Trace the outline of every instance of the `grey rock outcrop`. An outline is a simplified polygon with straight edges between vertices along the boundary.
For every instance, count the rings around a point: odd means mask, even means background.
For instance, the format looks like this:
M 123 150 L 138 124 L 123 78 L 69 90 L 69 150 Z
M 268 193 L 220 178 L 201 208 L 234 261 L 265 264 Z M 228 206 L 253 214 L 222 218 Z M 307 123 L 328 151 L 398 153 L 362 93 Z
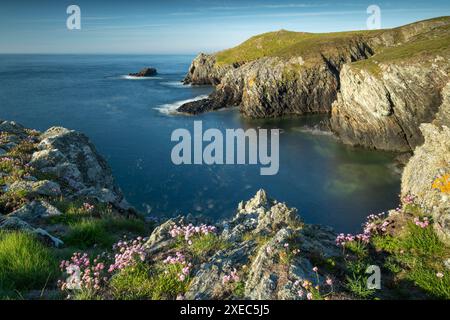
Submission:
M 336 132 L 344 143 L 385 150 L 408 151 L 423 143 L 423 138 L 419 128 L 420 124 L 433 121 L 441 109 L 440 119 L 449 125 L 447 108 L 441 108 L 442 98 L 448 95 L 448 89 L 444 89 L 449 79 L 450 65 L 446 59 L 438 56 L 433 56 L 427 61 L 410 62 L 406 65 L 402 63 L 380 63 L 375 66 L 376 72 L 350 65 L 346 65 L 341 72 L 341 89 L 337 101 L 333 104 L 331 120 L 332 129 Z
M 31 165 L 42 172 L 52 175 L 63 181 L 66 187 L 62 190 L 66 195 L 85 196 L 95 198 L 99 201 L 110 203 L 122 210 L 128 210 L 130 208 L 121 191 L 115 182 L 110 168 L 102 156 L 99 155 L 94 146 L 85 135 L 75 131 L 59 127 L 54 127 L 49 129 L 40 136 L 41 140 L 38 146 L 39 151 L 36 151 L 32 156 Z
M 436 180 L 450 174 L 450 128 L 446 126 L 442 127 L 431 124 L 421 124 L 421 128 L 425 141 L 423 145 L 416 148 L 413 156 L 405 167 L 402 178 L 401 192 L 403 196 L 410 195 L 415 196 L 418 203 L 432 214 L 434 222 L 435 229 L 437 233 L 443 241 L 450 244 L 450 194 L 433 185 Z M 442 181 L 444 186 L 446 181 Z
M 50 234 L 45 230 L 41 228 L 36 228 L 32 226 L 23 220 L 17 217 L 13 216 L 4 216 L 0 215 L 0 230 L 28 232 L 35 235 L 40 239 L 46 243 L 53 246 L 58 247 L 63 246 L 63 241 L 55 237 Z
M 318 226 L 305 226 L 297 217 L 297 211 L 282 204 L 268 198 L 264 190 L 260 190 L 253 198 L 246 202 L 240 203 L 236 214 L 234 218 L 223 223 L 222 230 L 219 236 L 230 245 L 226 248 L 217 252 L 197 268 L 185 297 L 189 299 L 213 299 L 234 298 L 233 294 L 223 282 L 223 278 L 235 269 L 242 270 L 247 270 L 244 282 L 244 297 L 248 299 L 300 299 L 298 283 L 305 280 L 316 282 L 316 275 L 313 271 L 313 263 L 310 257 L 335 258 L 340 256 L 341 252 L 334 242 L 336 236 L 331 229 Z M 298 247 L 300 254 L 285 262 L 280 262 L 280 255 L 287 250 L 287 244 Z

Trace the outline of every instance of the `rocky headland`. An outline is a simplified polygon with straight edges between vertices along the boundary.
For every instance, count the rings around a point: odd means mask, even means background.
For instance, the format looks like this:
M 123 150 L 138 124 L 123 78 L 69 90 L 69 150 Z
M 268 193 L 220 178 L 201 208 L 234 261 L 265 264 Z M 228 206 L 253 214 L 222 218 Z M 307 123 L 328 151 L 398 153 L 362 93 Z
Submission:
M 421 125 L 424 143 L 416 148 L 403 173 L 401 202 L 398 208 L 382 214 L 369 216 L 359 235 L 336 234 L 330 227 L 305 224 L 300 211 L 274 199 L 260 189 L 251 200 L 240 202 L 231 218 L 214 224 L 192 216 L 183 216 L 158 222 L 144 217 L 129 206 L 111 174 L 110 168 L 86 136 L 73 130 L 56 127 L 42 133 L 24 127 L 14 122 L 0 120 L 0 296 L 8 298 L 105 299 L 359 299 L 381 298 L 385 299 L 450 298 L 450 212 L 449 207 L 450 177 L 450 130 L 438 123 Z M 381 268 L 381 290 L 367 287 L 370 265 Z
M 450 41 L 450 17 L 442 17 L 415 23 L 394 29 L 320 34 L 293 32 L 283 30 L 255 36 L 236 47 L 213 54 L 200 54 L 193 61 L 184 82 L 191 84 L 210 84 L 215 86 L 215 91 L 206 99 L 185 104 L 178 108 L 180 112 L 195 114 L 237 105 L 244 116 L 256 118 L 275 117 L 321 113 L 329 115 L 332 130 L 341 138 L 344 143 L 391 151 L 411 151 L 424 141 L 419 127 L 421 123 L 435 121 L 449 126 L 448 112 Z

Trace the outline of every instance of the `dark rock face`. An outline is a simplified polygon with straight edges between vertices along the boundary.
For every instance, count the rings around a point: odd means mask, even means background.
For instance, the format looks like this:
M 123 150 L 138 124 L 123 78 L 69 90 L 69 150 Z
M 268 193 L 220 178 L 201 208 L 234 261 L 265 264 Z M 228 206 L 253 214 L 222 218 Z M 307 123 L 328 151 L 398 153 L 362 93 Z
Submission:
M 223 107 L 221 105 L 217 103 L 212 99 L 206 98 L 208 99 L 203 99 L 190 102 L 184 104 L 177 109 L 178 112 L 190 114 L 195 115 L 210 111 L 216 110 Z
M 157 74 L 157 70 L 154 68 L 145 68 L 143 69 L 137 73 L 130 73 L 129 76 L 140 77 L 149 77 L 153 76 Z

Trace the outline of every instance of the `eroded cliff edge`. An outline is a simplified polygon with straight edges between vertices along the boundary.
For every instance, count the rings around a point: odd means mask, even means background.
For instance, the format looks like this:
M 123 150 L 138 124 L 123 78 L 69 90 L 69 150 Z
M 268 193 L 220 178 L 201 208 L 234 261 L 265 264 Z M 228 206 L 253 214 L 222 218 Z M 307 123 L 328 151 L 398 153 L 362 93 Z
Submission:
M 248 117 L 277 117 L 315 113 L 329 114 L 333 130 L 345 143 L 386 150 L 403 151 L 411 150 L 423 142 L 419 127 L 420 123 L 432 121 L 440 109 L 447 109 L 449 105 L 444 103 L 448 90 L 444 89 L 449 80 L 450 36 L 450 17 L 444 17 L 419 22 L 389 30 L 316 34 L 292 32 L 282 30 L 253 37 L 237 47 L 209 55 L 201 54 L 194 59 L 184 82 L 191 84 L 213 84 L 216 90 L 206 99 L 188 103 L 180 107 L 178 111 L 193 114 L 231 106 L 239 106 L 242 114 Z M 448 116 L 440 121 L 448 122 Z

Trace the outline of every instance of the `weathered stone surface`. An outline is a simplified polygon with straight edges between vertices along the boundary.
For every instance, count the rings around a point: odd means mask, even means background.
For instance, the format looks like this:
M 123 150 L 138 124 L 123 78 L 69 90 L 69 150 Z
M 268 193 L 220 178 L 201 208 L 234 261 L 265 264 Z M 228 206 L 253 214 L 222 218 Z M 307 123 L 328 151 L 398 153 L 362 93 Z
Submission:
M 9 191 L 15 192 L 16 191 L 25 191 L 28 197 L 43 196 L 51 196 L 53 197 L 61 195 L 60 185 L 55 182 L 47 180 L 33 181 L 26 181 L 23 180 L 15 182 L 9 186 Z
M 195 273 L 188 291 L 185 296 L 188 299 L 220 299 L 233 297 L 233 293 L 222 282 L 225 275 L 229 275 L 234 269 L 241 270 L 248 269 L 248 274 L 245 278 L 245 299 L 296 299 L 305 298 L 298 295 L 299 281 L 308 280 L 314 283 L 316 278 L 310 257 L 334 258 L 340 256 L 341 252 L 334 243 L 335 235 L 331 229 L 318 226 L 304 226 L 296 216 L 296 210 L 268 198 L 264 190 L 259 190 L 253 198 L 246 202 L 240 203 L 235 217 L 229 221 L 225 221 L 220 236 L 231 246 L 216 253 L 198 268 Z M 295 257 L 286 265 L 280 263 L 279 255 L 286 247 L 287 243 L 299 244 L 300 255 Z M 168 233 L 171 222 L 162 226 L 155 234 L 154 238 L 165 241 L 164 236 L 157 236 L 164 230 L 163 234 Z M 256 239 L 264 236 L 265 242 L 261 245 Z M 154 243 L 162 244 L 161 240 Z
M 50 245 L 57 247 L 63 245 L 63 241 L 55 237 L 50 234 L 45 230 L 41 228 L 35 228 L 26 222 L 19 218 L 14 216 L 7 216 L 7 217 L 0 215 L 0 230 L 17 231 L 29 232 L 38 236 L 41 240 Z
M 221 67 L 216 65 L 214 56 L 202 53 L 200 53 L 192 62 L 187 75 L 184 80 L 184 84 L 192 84 L 197 85 L 212 84 L 214 85 L 220 83 L 220 80 L 227 70 L 228 70 L 232 67 L 230 66 Z
M 341 91 L 336 102 L 333 104 L 331 122 L 333 131 L 337 133 L 344 143 L 385 150 L 408 151 L 423 143 L 423 138 L 419 129 L 421 123 L 434 121 L 441 104 L 442 90 L 448 81 L 448 71 L 450 66 L 446 60 L 430 57 L 431 61 L 404 64 L 378 64 L 379 73 L 374 74 L 373 72 L 350 65 L 346 65 L 341 72 Z M 446 121 L 445 111 L 442 111 L 441 120 Z
M 27 204 L 13 212 L 8 215 L 11 217 L 16 217 L 22 220 L 29 222 L 34 222 L 60 215 L 62 214 L 58 209 L 48 203 L 44 201 L 34 201 Z
M 86 136 L 78 132 L 59 127 L 52 127 L 41 135 L 41 141 L 38 146 L 40 150 L 34 153 L 31 161 L 31 165 L 43 172 L 54 175 L 63 181 L 69 186 L 70 190 L 62 190 L 67 194 L 79 196 L 86 196 L 95 198 L 102 202 L 107 202 L 112 204 L 118 208 L 127 211 L 130 207 L 124 198 L 120 188 L 116 185 L 110 168 L 102 156 L 100 156 L 93 145 Z
M 416 201 L 422 206 L 431 212 L 433 216 L 436 231 L 443 241 L 450 243 L 450 194 L 433 187 L 434 181 L 446 174 L 450 174 L 450 128 L 446 126 L 442 127 L 431 124 L 421 124 L 421 128 L 425 141 L 423 145 L 415 149 L 414 154 L 405 168 L 403 173 L 401 190 L 403 196 L 410 195 L 416 196 Z
M 185 295 L 186 299 L 194 300 L 201 299 L 218 299 L 223 298 L 230 293 L 224 291 L 224 286 L 222 282 L 224 276 L 229 274 L 234 268 L 239 268 L 248 263 L 251 256 L 255 249 L 255 243 L 251 241 L 245 241 L 241 243 L 235 244 L 230 248 L 218 252 L 207 262 L 200 266 L 191 283 L 188 290 Z

